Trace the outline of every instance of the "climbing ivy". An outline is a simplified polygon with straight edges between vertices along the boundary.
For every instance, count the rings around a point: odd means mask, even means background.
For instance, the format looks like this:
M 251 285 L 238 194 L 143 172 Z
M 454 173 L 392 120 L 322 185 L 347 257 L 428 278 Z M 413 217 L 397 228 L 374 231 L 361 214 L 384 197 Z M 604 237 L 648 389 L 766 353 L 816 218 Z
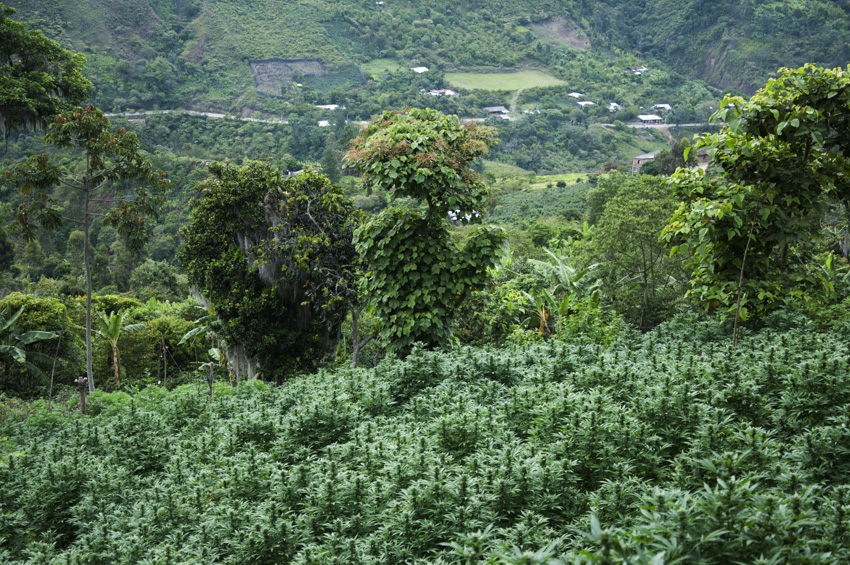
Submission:
M 479 219 L 488 192 L 480 176 L 471 168 L 474 160 L 484 155 L 496 140 L 494 129 L 473 124 L 461 124 L 456 116 L 447 116 L 435 110 L 412 109 L 404 113 L 385 113 L 371 122 L 346 157 L 348 161 L 363 173 L 365 183 L 375 188 L 388 191 L 392 199 L 413 198 L 425 205 L 424 212 L 397 206 L 386 210 L 356 232 L 356 246 L 363 259 L 367 273 L 363 283 L 374 304 L 374 311 L 383 323 L 381 334 L 390 349 L 407 350 L 417 340 L 432 346 L 445 346 L 452 336 L 453 313 L 469 292 L 483 287 L 487 280 L 487 268 L 495 264 L 506 236 L 503 229 L 491 226 L 475 228 L 462 245 L 455 244 L 449 233 L 450 217 L 461 223 L 472 223 Z
M 280 378 L 297 370 L 312 368 L 336 348 L 341 323 L 356 290 L 354 271 L 357 262 L 351 236 L 361 217 L 327 178 L 311 171 L 286 180 L 275 167 L 263 162 L 250 162 L 240 167 L 216 163 L 209 166 L 213 177 L 197 185 L 190 225 L 182 230 L 187 243 L 179 256 L 190 281 L 213 306 L 222 323 L 222 338 L 237 350 L 243 349 L 249 363 L 259 362 L 265 376 Z

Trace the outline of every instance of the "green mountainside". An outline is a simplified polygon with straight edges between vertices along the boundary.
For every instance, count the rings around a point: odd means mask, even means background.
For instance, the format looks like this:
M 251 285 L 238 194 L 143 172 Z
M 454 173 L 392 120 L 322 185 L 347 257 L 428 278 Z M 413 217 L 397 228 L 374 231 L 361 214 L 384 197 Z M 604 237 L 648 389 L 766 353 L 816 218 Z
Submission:
M 592 52 L 631 57 L 635 63 L 648 58 L 719 88 L 733 88 L 749 94 L 779 67 L 813 62 L 825 66 L 843 65 L 848 59 L 848 1 L 810 0 L 687 0 L 675 3 L 670 0 L 534 0 L 524 3 L 489 1 L 380 3 L 350 0 L 329 3 L 322 0 L 236 2 L 221 0 L 86 0 L 58 3 L 51 0 L 14 0 L 8 4 L 18 9 L 18 17 L 69 48 L 86 53 L 97 89 L 95 102 L 108 109 L 160 105 L 206 104 L 223 108 L 275 108 L 269 101 L 258 100 L 251 61 L 317 59 L 326 78 L 320 90 L 351 86 L 367 78 L 350 67 L 380 61 L 403 67 L 421 65 L 447 70 L 482 70 L 544 68 L 560 79 L 575 79 L 569 62 L 589 46 Z M 280 86 L 284 91 L 300 78 L 297 65 L 279 73 Z
M 750 94 L 763 84 L 771 73 L 780 67 L 796 67 L 809 62 L 828 67 L 845 66 L 850 58 L 849 36 L 850 4 L 847 0 L 824 1 L 820 0 L 651 0 L 634 1 L 612 0 L 581 0 L 581 21 L 587 28 L 592 40 L 605 41 L 664 61 L 680 72 L 698 77 L 719 88 L 733 87 Z

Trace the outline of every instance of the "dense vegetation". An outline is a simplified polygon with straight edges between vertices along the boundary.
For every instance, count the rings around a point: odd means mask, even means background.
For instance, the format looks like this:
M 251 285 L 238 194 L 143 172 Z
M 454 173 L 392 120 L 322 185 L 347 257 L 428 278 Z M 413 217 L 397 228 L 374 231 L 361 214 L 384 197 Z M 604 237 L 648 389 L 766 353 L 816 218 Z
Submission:
M 14 12 L 0 4 L 0 29 L 10 32 L 0 67 L 5 172 L 0 178 L 0 310 L 0 560 L 4 563 L 434 563 L 481 564 L 844 563 L 850 559 L 847 409 L 850 399 L 850 236 L 847 69 L 783 69 L 747 102 L 674 71 L 700 69 L 717 84 L 749 91 L 775 55 L 789 62 L 817 36 L 842 41 L 843 6 L 811 2 L 687 2 L 678 13 L 662 0 L 626 5 L 618 0 L 430 3 L 276 2 L 89 0 L 62 6 L 34 0 L 18 15 L 88 56 L 94 103 L 121 113 L 106 116 L 92 104 L 70 110 L 89 90 L 81 57 L 8 17 Z M 657 110 L 668 125 L 704 120 L 722 106 L 715 133 L 689 140 L 623 123 Z M 675 33 L 687 33 L 690 44 L 723 58 L 704 69 Z M 634 154 L 664 149 L 638 173 L 625 165 Z M 779 16 L 796 20 L 781 42 L 771 40 Z M 751 64 L 741 67 L 729 49 L 742 47 Z
M 850 397 L 848 334 L 846 325 L 827 333 L 817 332 L 804 318 L 786 315 L 768 320 L 772 328 L 744 335 L 736 351 L 716 324 L 683 317 L 643 335 L 624 329 L 607 346 L 576 333 L 571 339 L 501 348 L 461 348 L 450 354 L 417 350 L 405 360 L 390 359 L 371 370 L 324 372 L 273 388 L 254 381 L 233 389 L 220 383 L 209 398 L 205 386 L 188 385 L 169 394 L 155 386 L 133 393 L 98 393 L 89 399 L 90 417 L 34 404 L 27 417 L 13 404 L 4 404 L 0 474 L 0 560 L 6 563 L 207 563 L 557 563 L 546 555 L 583 563 L 647 563 L 682 559 L 687 563 L 771 562 L 844 563 L 850 556 L 850 492 L 846 405 Z

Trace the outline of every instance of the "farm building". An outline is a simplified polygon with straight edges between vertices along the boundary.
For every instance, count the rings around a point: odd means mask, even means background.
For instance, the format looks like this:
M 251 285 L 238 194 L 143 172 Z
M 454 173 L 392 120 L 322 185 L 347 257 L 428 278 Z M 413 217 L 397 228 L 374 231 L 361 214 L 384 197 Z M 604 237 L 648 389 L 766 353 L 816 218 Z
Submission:
M 663 121 L 662 117 L 652 114 L 646 114 L 642 115 L 638 115 L 639 121 L 644 124 L 661 124 Z
M 660 151 L 656 150 L 633 158 L 631 173 L 634 174 L 638 173 L 642 165 L 653 160 Z

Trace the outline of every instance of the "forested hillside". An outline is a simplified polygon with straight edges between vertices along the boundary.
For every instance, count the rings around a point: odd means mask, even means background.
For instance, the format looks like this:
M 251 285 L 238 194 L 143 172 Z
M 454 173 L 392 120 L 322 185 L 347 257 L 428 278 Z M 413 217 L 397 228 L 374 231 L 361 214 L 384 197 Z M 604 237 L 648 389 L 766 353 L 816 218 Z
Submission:
M 512 69 L 529 66 L 545 68 L 560 78 L 573 79 L 569 61 L 589 45 L 592 52 L 621 52 L 637 60 L 657 60 L 675 70 L 719 88 L 733 88 L 750 94 L 780 66 L 798 66 L 808 61 L 825 66 L 842 65 L 848 58 L 848 2 L 813 0 L 702 0 L 633 2 L 622 0 L 534 0 L 527 2 L 433 2 L 387 3 L 302 1 L 297 3 L 262 0 L 248 3 L 219 0 L 124 0 L 117 2 L 91 0 L 69 3 L 36 0 L 8 3 L 18 9 L 20 17 L 72 49 L 86 53 L 97 89 L 94 101 L 106 108 L 204 104 L 222 107 L 276 107 L 269 100 L 258 101 L 249 61 L 318 59 L 330 77 L 319 80 L 320 89 L 347 88 L 366 79 L 355 68 L 378 60 L 378 66 L 431 66 L 441 69 Z M 283 72 L 282 84 L 288 89 L 299 70 Z

